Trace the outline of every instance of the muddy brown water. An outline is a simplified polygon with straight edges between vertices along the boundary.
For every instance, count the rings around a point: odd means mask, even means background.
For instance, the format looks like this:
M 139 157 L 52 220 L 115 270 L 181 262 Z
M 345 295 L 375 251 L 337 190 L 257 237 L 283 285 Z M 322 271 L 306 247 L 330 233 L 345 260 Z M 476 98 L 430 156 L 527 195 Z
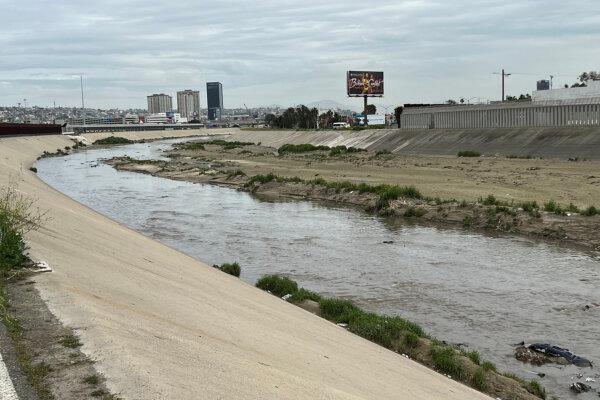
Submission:
M 277 273 L 289 276 L 303 286 L 323 294 L 351 299 L 372 311 L 402 316 L 420 323 L 430 334 L 448 342 L 464 344 L 468 350 L 478 350 L 484 359 L 492 361 L 503 371 L 511 371 L 526 379 L 537 379 L 554 394 L 562 398 L 575 398 L 568 388 L 579 372 L 596 389 L 600 386 L 600 371 L 569 366 L 534 367 L 515 360 L 513 356 L 514 344 L 518 342 L 547 342 L 568 348 L 576 354 L 596 361 L 600 360 L 600 256 L 582 252 L 555 244 L 511 236 L 494 237 L 452 229 L 394 223 L 352 208 L 306 201 L 274 201 L 260 198 L 229 188 L 205 184 L 195 184 L 116 170 L 101 163 L 100 159 L 126 155 L 136 158 L 157 158 L 178 139 L 82 151 L 63 157 L 41 159 L 37 164 L 39 176 L 53 187 L 86 205 L 151 237 L 210 264 L 237 261 L 242 265 L 242 279 L 253 283 L 263 274 Z M 598 398 L 596 393 L 577 396 L 581 399 Z M 543 379 L 534 373 L 546 373 Z

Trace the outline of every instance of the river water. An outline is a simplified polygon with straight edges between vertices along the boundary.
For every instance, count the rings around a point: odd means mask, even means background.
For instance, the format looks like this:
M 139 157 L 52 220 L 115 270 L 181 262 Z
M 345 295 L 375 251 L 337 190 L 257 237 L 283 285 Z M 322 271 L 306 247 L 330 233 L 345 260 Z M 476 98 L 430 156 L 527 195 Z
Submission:
M 352 208 L 306 201 L 269 201 L 229 188 L 205 184 L 194 184 L 116 170 L 101 163 L 99 159 L 125 155 L 145 159 L 162 157 L 161 153 L 180 139 L 81 151 L 67 156 L 43 159 L 37 162 L 38 175 L 51 186 L 84 204 L 140 232 L 210 264 L 237 261 L 242 265 L 242 279 L 252 283 L 265 274 L 276 273 L 288 275 L 302 286 L 322 294 L 347 298 L 372 311 L 402 316 L 419 323 L 432 335 L 452 343 L 464 343 L 468 349 L 479 351 L 483 358 L 497 364 L 500 370 L 514 372 L 526 379 L 537 379 L 554 394 L 563 398 L 574 397 L 567 389 L 577 372 L 600 382 L 597 370 L 558 366 L 535 367 L 521 363 L 513 358 L 514 343 L 542 341 L 568 348 L 576 354 L 596 361 L 600 360 L 600 306 L 600 260 L 598 256 L 551 244 L 515 237 L 493 237 L 456 230 L 393 223 Z M 598 397 L 589 393 L 577 396 L 582 399 Z M 543 372 L 547 375 L 541 379 L 531 372 Z M 585 304 L 593 307 L 586 311 Z

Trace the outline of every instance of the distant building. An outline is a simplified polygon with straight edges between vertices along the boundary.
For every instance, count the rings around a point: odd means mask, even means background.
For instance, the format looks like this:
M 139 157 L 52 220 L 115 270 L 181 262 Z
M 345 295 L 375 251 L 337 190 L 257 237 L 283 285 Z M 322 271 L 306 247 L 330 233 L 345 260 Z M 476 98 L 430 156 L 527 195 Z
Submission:
M 138 124 L 140 121 L 139 115 L 135 114 L 127 113 L 124 118 L 125 123 L 128 124 Z
M 151 114 L 171 112 L 173 110 L 172 103 L 172 97 L 168 95 L 160 93 L 162 94 L 154 94 L 147 96 L 148 108 L 148 112 Z
M 216 120 L 220 119 L 221 113 L 223 109 L 223 97 L 222 84 L 219 82 L 207 82 L 207 98 L 208 120 Z
M 568 100 L 595 99 L 600 98 L 600 81 L 588 81 L 584 87 L 578 87 L 562 88 L 547 90 L 537 90 L 532 93 L 532 99 L 534 102 L 541 101 Z
M 180 115 L 190 120 L 194 119 L 198 119 L 200 114 L 200 104 L 199 91 L 190 90 L 186 90 L 177 92 L 177 108 Z
M 188 118 L 183 118 L 179 113 L 169 112 L 164 113 L 160 113 L 150 114 L 145 117 L 145 124 L 171 124 L 186 123 Z
M 537 89 L 538 91 L 545 90 L 550 90 L 550 81 L 548 80 L 541 80 L 537 81 Z

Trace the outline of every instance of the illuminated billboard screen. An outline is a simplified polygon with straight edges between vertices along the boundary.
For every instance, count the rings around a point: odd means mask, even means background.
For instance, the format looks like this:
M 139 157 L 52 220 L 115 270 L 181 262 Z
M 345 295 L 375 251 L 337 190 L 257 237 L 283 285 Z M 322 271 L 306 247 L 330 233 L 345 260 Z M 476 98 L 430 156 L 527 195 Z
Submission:
M 375 96 L 383 96 L 384 92 L 384 76 L 383 72 L 363 71 L 347 71 L 347 94 L 352 97 Z

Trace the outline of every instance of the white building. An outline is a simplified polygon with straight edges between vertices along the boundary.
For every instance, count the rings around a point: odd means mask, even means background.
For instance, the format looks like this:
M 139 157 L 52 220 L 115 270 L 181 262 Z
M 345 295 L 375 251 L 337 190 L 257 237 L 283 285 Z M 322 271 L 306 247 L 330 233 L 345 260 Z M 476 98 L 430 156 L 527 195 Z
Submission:
M 189 120 L 194 119 L 199 119 L 200 113 L 200 102 L 199 91 L 190 90 L 186 90 L 177 92 L 177 105 L 178 113 Z
M 135 114 L 127 113 L 124 118 L 124 122 L 127 124 L 138 124 L 140 121 L 139 115 Z
M 158 113 L 147 115 L 145 119 L 145 124 L 174 124 L 187 123 L 187 118 L 183 118 L 179 113 L 168 112 L 166 113 Z
M 147 97 L 148 109 L 148 113 L 153 114 L 170 112 L 173 110 L 172 103 L 172 97 L 168 95 L 162 93 L 160 94 L 153 94 Z
M 600 98 L 600 81 L 588 81 L 585 87 L 562 88 L 547 90 L 541 90 L 533 91 L 532 96 L 532 101 L 566 100 L 590 99 L 595 98 Z

